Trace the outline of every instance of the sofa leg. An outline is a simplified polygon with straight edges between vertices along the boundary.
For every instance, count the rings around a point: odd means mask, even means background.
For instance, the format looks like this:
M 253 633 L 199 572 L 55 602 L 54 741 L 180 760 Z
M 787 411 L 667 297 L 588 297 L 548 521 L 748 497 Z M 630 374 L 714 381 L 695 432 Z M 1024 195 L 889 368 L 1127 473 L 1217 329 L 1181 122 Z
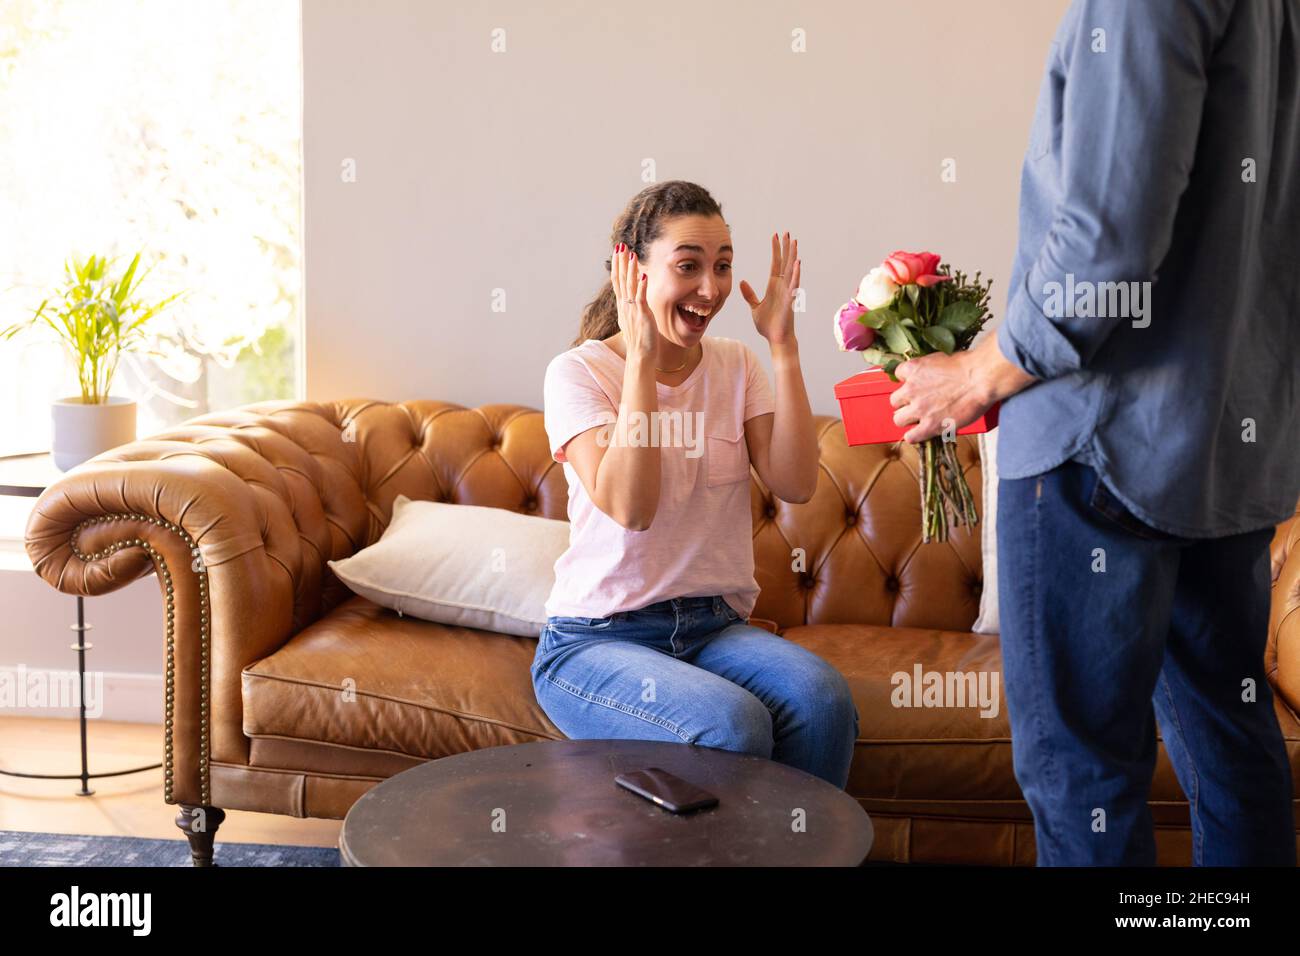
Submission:
M 215 833 L 225 817 L 224 811 L 219 807 L 187 804 L 182 803 L 175 819 L 175 823 L 186 835 L 190 845 L 192 861 L 195 867 L 214 867 L 213 858 Z

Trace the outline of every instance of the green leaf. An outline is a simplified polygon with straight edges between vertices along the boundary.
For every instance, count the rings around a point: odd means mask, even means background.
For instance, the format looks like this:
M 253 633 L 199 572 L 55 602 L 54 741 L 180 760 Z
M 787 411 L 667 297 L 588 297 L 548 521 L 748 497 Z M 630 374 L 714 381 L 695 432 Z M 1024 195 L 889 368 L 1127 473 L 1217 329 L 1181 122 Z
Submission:
M 910 328 L 900 324 L 900 328 L 907 338 L 913 353 L 922 354 L 930 350 L 923 347 L 922 340 L 918 334 L 919 328 Z
M 960 334 L 965 332 L 980 320 L 980 309 L 972 302 L 964 300 L 959 300 L 946 305 L 939 317 L 939 325 L 955 334 Z
M 897 321 L 898 315 L 886 307 L 882 307 L 863 314 L 858 320 L 869 327 L 876 330 L 881 330 L 887 321 L 892 320 Z
M 894 374 L 894 371 L 899 364 L 902 364 L 901 360 L 891 360 L 884 365 L 884 370 L 890 379 L 895 382 L 899 381 Z
M 891 313 L 889 317 L 882 326 L 881 332 L 890 351 L 897 353 L 903 353 L 914 349 L 915 343 L 906 329 L 895 314 Z
M 930 344 L 946 354 L 952 354 L 955 347 L 955 339 L 953 331 L 941 325 L 922 329 L 922 334 Z
M 877 365 L 882 367 L 892 360 L 902 361 L 903 357 L 897 354 L 878 347 L 872 346 L 862 351 L 865 361 L 870 364 Z
M 905 289 L 907 296 L 911 301 L 912 305 L 916 307 L 920 293 L 920 288 L 914 282 L 903 287 Z
M 119 310 L 125 301 L 127 296 L 132 290 L 131 282 L 139 262 L 141 253 L 137 252 L 127 270 L 118 283 L 112 294 L 112 299 Z

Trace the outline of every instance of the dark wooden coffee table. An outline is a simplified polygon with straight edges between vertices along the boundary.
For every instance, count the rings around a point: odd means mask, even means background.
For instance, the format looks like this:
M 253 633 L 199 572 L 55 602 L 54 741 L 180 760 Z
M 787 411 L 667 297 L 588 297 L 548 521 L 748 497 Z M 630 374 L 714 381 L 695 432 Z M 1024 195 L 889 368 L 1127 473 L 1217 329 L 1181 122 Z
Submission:
M 338 841 L 343 864 L 355 866 L 606 866 L 856 866 L 864 863 L 873 840 L 873 824 L 854 798 L 822 779 L 771 760 L 693 745 L 622 739 L 548 741 L 485 749 L 434 760 L 391 777 L 368 791 L 348 812 Z M 683 815 L 670 813 L 615 784 L 617 774 L 648 767 L 661 767 L 713 793 L 720 801 L 716 807 Z

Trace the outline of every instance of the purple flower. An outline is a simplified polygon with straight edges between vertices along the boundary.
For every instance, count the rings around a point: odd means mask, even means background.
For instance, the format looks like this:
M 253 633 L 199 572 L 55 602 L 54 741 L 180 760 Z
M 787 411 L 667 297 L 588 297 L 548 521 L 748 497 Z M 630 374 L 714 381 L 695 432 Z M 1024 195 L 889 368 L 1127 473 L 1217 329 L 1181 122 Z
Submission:
M 858 321 L 859 317 L 865 314 L 868 310 L 855 300 L 851 299 L 838 310 L 835 316 L 834 331 L 837 344 L 842 351 L 861 351 L 871 346 L 875 337 L 875 330 Z

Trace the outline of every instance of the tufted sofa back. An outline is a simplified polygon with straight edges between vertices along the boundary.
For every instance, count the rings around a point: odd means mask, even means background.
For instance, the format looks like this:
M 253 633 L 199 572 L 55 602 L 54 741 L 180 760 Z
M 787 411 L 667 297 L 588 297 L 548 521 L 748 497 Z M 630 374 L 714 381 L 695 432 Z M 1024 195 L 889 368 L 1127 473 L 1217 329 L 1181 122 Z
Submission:
M 563 520 L 567 519 L 567 486 L 561 465 L 551 460 L 541 411 L 518 405 L 487 405 L 473 408 L 437 401 L 346 400 L 323 403 L 268 402 L 203 416 L 164 433 L 106 454 L 103 459 L 149 459 L 178 449 L 210 457 L 236 472 L 263 500 L 264 540 L 270 557 L 296 571 L 294 626 L 303 627 L 351 595 L 324 564 L 376 542 L 388 524 L 396 497 L 496 507 Z M 839 419 L 817 416 L 822 471 L 814 498 L 794 505 L 775 499 L 755 476 L 751 479 L 756 578 L 762 591 L 754 613 L 786 627 L 807 623 L 862 623 L 968 630 L 977 616 L 982 578 L 979 533 L 956 528 L 947 542 L 921 545 L 916 452 L 908 444 L 848 447 Z M 973 437 L 959 437 L 959 455 L 977 503 L 981 502 L 979 449 Z

